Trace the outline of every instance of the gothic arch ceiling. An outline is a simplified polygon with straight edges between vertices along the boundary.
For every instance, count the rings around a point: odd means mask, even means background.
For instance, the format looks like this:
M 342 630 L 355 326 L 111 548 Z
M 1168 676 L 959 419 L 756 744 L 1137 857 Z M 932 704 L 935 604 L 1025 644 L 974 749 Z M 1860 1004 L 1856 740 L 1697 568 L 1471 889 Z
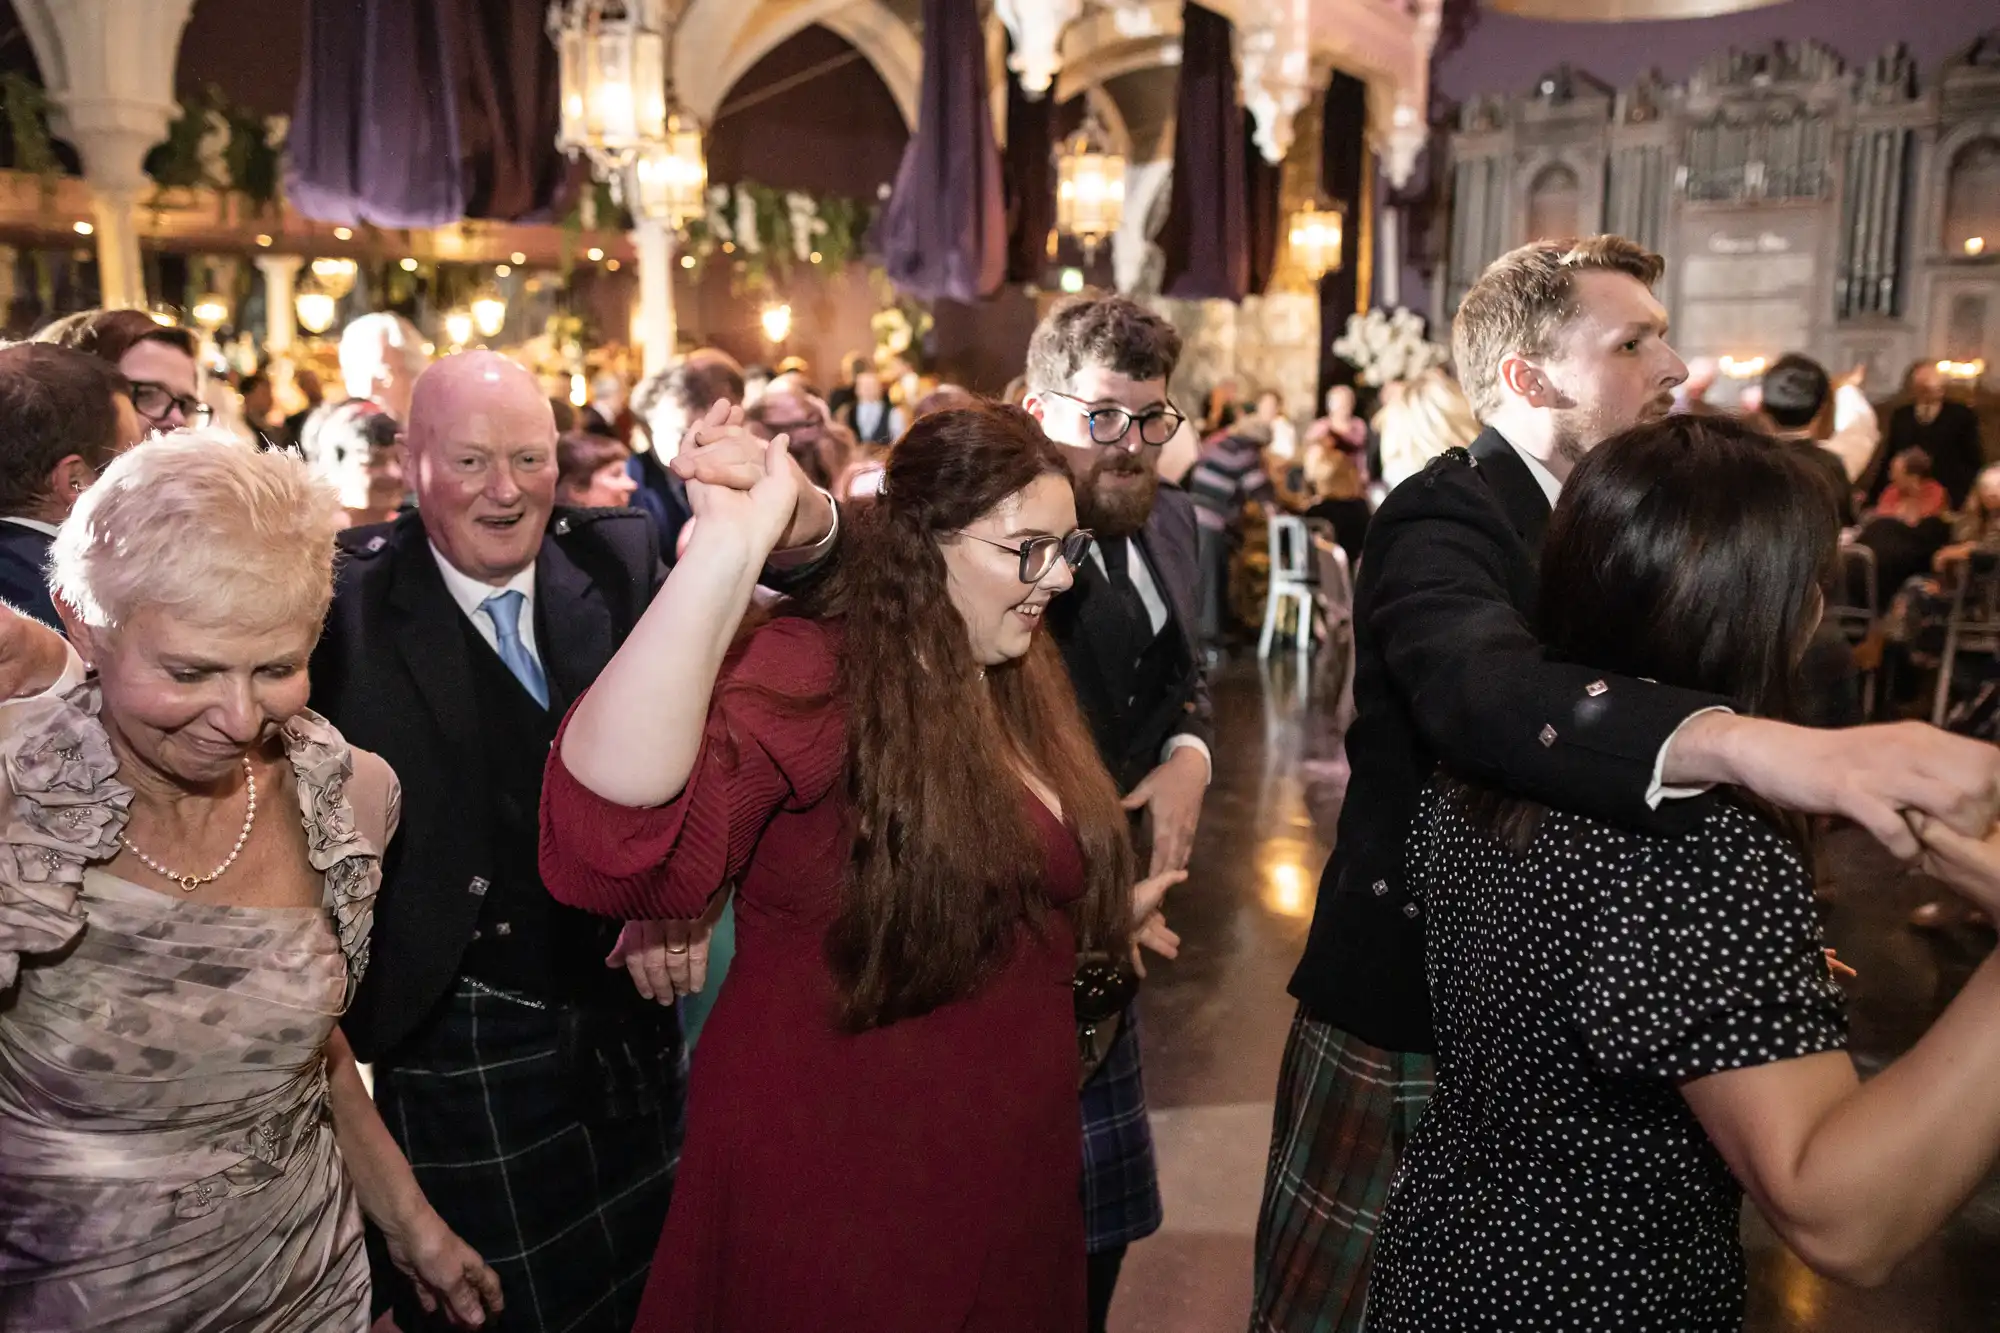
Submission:
M 809 25 L 818 24 L 840 35 L 866 57 L 891 93 L 908 127 L 915 127 L 921 83 L 921 49 L 914 23 L 906 14 L 917 6 L 912 0 L 688 0 L 675 33 L 674 82 L 677 97 L 703 123 L 711 122 L 731 87 L 766 54 Z

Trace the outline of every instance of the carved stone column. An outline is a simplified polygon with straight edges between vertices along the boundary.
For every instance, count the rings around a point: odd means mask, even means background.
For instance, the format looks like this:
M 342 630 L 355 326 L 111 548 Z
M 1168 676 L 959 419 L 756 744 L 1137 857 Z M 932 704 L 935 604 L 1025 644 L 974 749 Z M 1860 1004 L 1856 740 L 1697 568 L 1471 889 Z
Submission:
M 675 232 L 662 221 L 641 219 L 632 234 L 638 266 L 639 314 L 637 334 L 642 348 L 644 374 L 651 374 L 666 367 L 675 355 L 677 334 L 673 290 L 673 266 L 675 262 Z
M 53 130 L 76 147 L 93 194 L 102 301 L 107 307 L 146 305 L 135 210 L 148 185 L 142 160 L 180 112 L 172 91 L 178 48 L 193 0 L 16 0 L 15 8 L 29 38 L 53 101 Z
M 255 262 L 264 279 L 266 312 L 265 352 L 272 359 L 287 356 L 295 345 L 297 325 L 294 305 L 296 277 L 304 261 L 300 255 L 266 254 L 255 257 Z

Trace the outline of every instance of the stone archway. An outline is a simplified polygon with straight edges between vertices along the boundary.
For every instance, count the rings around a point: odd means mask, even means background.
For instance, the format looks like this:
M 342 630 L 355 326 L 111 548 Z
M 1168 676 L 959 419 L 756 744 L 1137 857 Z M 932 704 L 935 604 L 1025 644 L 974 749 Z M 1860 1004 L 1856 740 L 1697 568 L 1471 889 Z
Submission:
M 849 42 L 869 61 L 891 94 L 909 129 L 916 125 L 921 82 L 922 45 L 908 23 L 879 0 L 808 0 L 786 7 L 746 3 L 742 0 L 692 0 L 676 31 L 673 77 L 677 98 L 703 123 L 711 122 L 733 86 L 765 55 L 809 25 L 823 26 Z

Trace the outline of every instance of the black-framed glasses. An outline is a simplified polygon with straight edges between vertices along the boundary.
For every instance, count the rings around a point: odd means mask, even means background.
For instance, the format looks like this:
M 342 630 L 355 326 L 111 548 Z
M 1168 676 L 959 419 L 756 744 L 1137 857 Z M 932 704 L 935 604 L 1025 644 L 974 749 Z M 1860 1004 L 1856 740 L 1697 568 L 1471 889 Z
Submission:
M 158 382 L 135 379 L 131 381 L 133 406 L 139 415 L 155 426 L 160 426 L 174 409 L 178 408 L 184 421 L 191 426 L 205 426 L 209 424 L 212 414 L 211 408 L 196 397 L 177 395 L 167 386 Z
M 1023 584 L 1037 584 L 1052 570 L 1057 559 L 1061 557 L 1074 571 L 1087 556 L 1095 536 L 1089 530 L 1078 529 L 1063 537 L 1045 536 L 1029 538 L 1017 547 L 960 530 L 960 535 L 1018 556 L 1020 561 L 1019 577 Z
M 1138 425 L 1138 438 L 1144 445 L 1159 447 L 1169 443 L 1184 422 L 1186 417 L 1168 404 L 1140 415 L 1116 406 L 1093 406 L 1087 401 L 1069 394 L 1048 390 L 1049 395 L 1070 401 L 1083 409 L 1090 438 L 1095 444 L 1124 447 L 1129 451 L 1135 447 L 1127 442 L 1134 425 Z

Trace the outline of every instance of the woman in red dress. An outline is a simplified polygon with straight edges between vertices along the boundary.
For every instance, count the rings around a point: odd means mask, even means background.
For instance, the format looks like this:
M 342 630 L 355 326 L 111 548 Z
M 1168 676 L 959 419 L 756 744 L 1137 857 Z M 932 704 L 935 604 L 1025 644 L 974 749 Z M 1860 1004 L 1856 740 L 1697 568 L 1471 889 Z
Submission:
M 740 633 L 759 572 L 790 515 L 797 484 L 775 440 L 766 477 L 747 493 L 690 486 L 696 537 L 623 649 L 576 707 L 551 758 L 543 818 L 543 874 L 558 900 L 625 918 L 693 918 L 735 883 L 738 950 L 691 1075 L 685 1152 L 638 1328 L 679 1333 L 1077 1333 L 1086 1319 L 1071 981 L 1079 949 L 1121 951 L 1136 934 L 1170 952 L 1174 942 L 1154 910 L 1171 876 L 1133 888 L 1125 819 L 1042 623 L 1084 553 L 1066 461 L 1023 412 L 984 406 L 925 417 L 895 449 L 881 499 L 849 511 L 837 568 L 761 624 Z

